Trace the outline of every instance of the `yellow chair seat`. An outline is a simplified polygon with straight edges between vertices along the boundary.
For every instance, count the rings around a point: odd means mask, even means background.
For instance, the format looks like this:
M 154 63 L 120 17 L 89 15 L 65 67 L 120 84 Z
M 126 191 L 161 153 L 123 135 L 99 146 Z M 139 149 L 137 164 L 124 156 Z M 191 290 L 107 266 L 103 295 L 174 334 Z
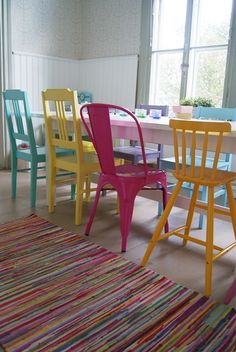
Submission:
M 220 186 L 232 181 L 235 180 L 235 172 L 233 172 L 222 170 L 217 170 L 215 176 L 214 174 L 214 179 L 212 179 L 212 170 L 213 169 L 209 168 L 204 169 L 204 172 L 202 176 L 201 173 L 201 168 L 199 167 L 195 167 L 195 175 L 194 179 L 191 175 L 191 169 L 189 168 L 186 169 L 186 173 L 184 176 L 180 175 L 175 172 L 173 172 L 173 176 L 175 176 L 177 180 L 182 180 L 185 182 L 191 182 L 196 183 L 196 182 L 200 185 L 209 186 L 213 185 L 216 186 Z
M 74 172 L 78 169 L 77 160 L 77 159 L 76 155 L 67 155 L 69 156 L 64 156 L 56 158 L 56 167 L 62 169 Z M 96 172 L 100 171 L 100 167 L 98 167 L 99 162 L 97 156 L 97 154 L 93 152 L 88 152 L 83 154 L 83 164 L 86 164 L 87 168 L 90 172 Z
M 84 152 L 91 152 L 89 151 L 94 152 L 95 150 L 92 142 L 86 141 L 82 141 L 83 148 Z

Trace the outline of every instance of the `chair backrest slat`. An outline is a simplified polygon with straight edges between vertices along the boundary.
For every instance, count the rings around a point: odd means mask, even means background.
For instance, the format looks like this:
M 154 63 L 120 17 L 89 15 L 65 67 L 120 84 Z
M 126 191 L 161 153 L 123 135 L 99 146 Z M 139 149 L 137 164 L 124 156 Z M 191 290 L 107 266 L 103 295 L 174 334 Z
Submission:
M 26 92 L 16 89 L 12 89 L 10 90 L 6 90 L 3 94 L 5 113 L 10 139 L 11 144 L 11 148 L 15 151 L 18 144 L 23 141 L 28 143 L 31 149 L 31 153 L 33 153 L 36 155 L 37 152 L 35 139 L 34 132 L 27 94 Z
M 79 161 L 82 162 L 83 156 L 83 150 L 81 128 L 81 123 L 79 115 L 79 107 L 77 97 L 77 91 L 72 91 L 69 89 L 48 89 L 42 92 L 43 104 L 45 119 L 45 123 L 47 134 L 49 150 L 51 156 L 56 154 L 56 147 L 58 147 L 70 150 L 74 150 Z M 72 111 L 67 113 L 65 109 L 66 109 L 66 103 L 71 105 Z M 70 124 L 70 128 L 68 127 Z
M 236 108 L 222 108 L 204 107 L 200 106 L 195 109 L 194 118 L 202 120 L 207 120 L 226 121 L 236 121 Z M 221 156 L 221 161 L 225 160 L 225 164 L 224 168 L 225 170 L 229 170 L 231 169 L 232 159 L 232 154 L 230 153 L 223 153 Z
M 197 120 L 183 121 L 184 120 L 170 119 L 170 125 L 173 129 L 176 170 L 176 175 L 184 177 L 186 174 L 187 167 L 190 164 L 186 162 L 187 148 L 191 148 L 191 153 L 190 172 L 187 176 L 194 178 L 203 179 L 205 174 L 207 158 L 209 150 L 213 156 L 213 165 L 210 174 L 211 179 L 214 179 L 217 169 L 218 162 L 221 150 L 223 138 L 223 135 L 231 131 L 231 126 L 229 122 L 198 121 Z M 201 150 L 201 161 L 200 170 L 198 173 L 195 164 L 195 157 L 197 150 Z M 179 158 L 179 150 L 181 150 L 182 163 L 182 167 L 180 167 Z M 215 140 L 215 144 L 209 146 L 210 136 Z M 177 134 L 180 134 L 181 138 L 179 140 Z
M 186 150 L 186 131 L 183 131 L 182 136 L 182 170 L 183 174 L 186 174 L 186 153 L 187 155 Z
M 191 152 L 191 177 L 195 176 L 194 175 L 195 167 L 195 159 L 196 143 L 196 131 L 193 131 L 192 137 Z
M 25 128 L 24 128 L 22 115 L 20 110 L 19 101 L 17 100 L 12 100 L 12 105 L 14 113 L 16 120 L 16 124 L 17 130 L 19 134 L 26 134 L 25 132 Z
M 106 105 L 90 104 L 92 105 L 87 106 L 87 109 L 90 121 L 92 134 L 92 139 L 100 161 L 101 169 L 106 173 L 115 174 L 115 168 L 113 152 L 113 147 L 112 134 L 110 122 L 110 113 L 109 109 Z
M 201 179 L 204 175 L 204 171 L 206 166 L 207 153 L 208 149 L 208 130 L 204 135 L 203 142 L 203 146 L 201 152 L 201 160 L 200 173 L 200 177 Z
M 220 156 L 222 142 L 223 140 L 223 133 L 222 131 L 219 133 L 217 145 L 216 147 L 214 160 L 213 164 L 213 168 L 211 178 L 214 178 L 216 173 L 218 161 Z
M 174 152 L 175 156 L 176 172 L 179 173 L 180 171 L 179 154 L 179 149 L 178 145 L 179 147 L 178 138 L 178 132 L 176 128 L 173 129 L 174 139 Z
M 85 104 L 80 110 L 81 117 L 88 133 L 93 143 L 98 155 L 102 171 L 107 174 L 116 175 L 116 170 L 114 160 L 113 145 L 113 141 L 111 123 L 112 112 L 116 111 L 116 116 L 118 116 L 117 112 L 122 112 L 131 117 L 135 124 L 137 129 L 137 137 L 141 147 L 143 160 L 144 170 L 147 175 L 147 166 L 143 140 L 141 128 L 139 123 L 136 117 L 133 113 L 126 109 L 122 107 L 111 104 L 105 104 L 93 103 L 91 104 Z
M 60 138 L 61 139 L 66 141 L 69 140 L 69 137 L 67 125 L 67 121 L 65 109 L 65 105 L 64 101 L 55 101 L 55 107 L 58 124 L 58 131 Z

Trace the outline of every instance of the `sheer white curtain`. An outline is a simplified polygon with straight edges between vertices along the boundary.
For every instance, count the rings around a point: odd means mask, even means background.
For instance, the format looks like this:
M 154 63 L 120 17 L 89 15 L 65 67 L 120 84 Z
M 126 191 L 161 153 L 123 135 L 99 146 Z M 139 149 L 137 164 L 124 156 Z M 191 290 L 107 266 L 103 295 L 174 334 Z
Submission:
M 152 41 L 152 18 L 153 4 L 153 0 L 142 0 L 141 22 L 140 45 L 139 55 L 138 72 L 138 82 L 136 98 L 136 103 L 138 104 L 142 103 L 147 105 L 149 102 L 149 89 L 150 73 L 150 69 Z
M 10 58 L 10 10 L 11 0 L 0 0 L 0 80 L 1 92 L 5 90 L 9 86 L 10 76 L 10 69 L 11 67 Z M 7 140 L 6 126 L 4 116 L 2 95 L 0 98 L 0 168 L 4 168 L 8 166 L 9 143 L 8 145 Z

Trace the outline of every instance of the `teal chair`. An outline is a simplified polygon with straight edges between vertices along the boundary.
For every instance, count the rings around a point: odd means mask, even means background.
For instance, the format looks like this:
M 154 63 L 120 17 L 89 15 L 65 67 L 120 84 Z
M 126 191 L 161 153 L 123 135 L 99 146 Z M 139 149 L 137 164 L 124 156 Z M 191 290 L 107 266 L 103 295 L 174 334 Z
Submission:
M 231 121 L 236 121 L 236 108 L 221 108 L 201 107 L 201 106 L 196 108 L 194 112 L 194 119 L 210 120 Z M 219 159 L 217 168 L 223 170 L 231 170 L 232 158 L 232 154 L 228 153 L 222 153 L 221 159 Z M 161 158 L 160 163 L 161 169 L 171 170 L 175 169 L 175 157 L 169 157 L 167 158 Z M 227 203 L 227 195 L 224 186 L 214 193 L 215 198 L 222 196 L 221 203 L 225 207 Z M 207 187 L 200 187 L 201 196 L 201 200 L 205 202 L 207 201 Z M 192 185 L 184 182 L 182 188 L 187 190 L 187 194 L 191 197 L 192 193 Z M 200 214 L 199 221 L 199 228 L 202 229 L 204 225 L 204 220 L 205 216 L 202 214 Z M 213 164 L 213 159 L 208 158 L 206 163 L 206 167 L 212 168 Z M 201 156 L 196 155 L 195 160 L 196 166 L 201 165 Z M 171 188 L 175 186 L 175 184 L 172 184 L 167 187 Z M 190 153 L 189 155 L 189 166 L 191 162 Z M 160 207 L 159 214 L 160 214 L 162 210 Z
M 28 100 L 26 92 L 19 90 L 13 89 L 11 90 L 6 90 L 3 94 L 5 113 L 8 129 L 11 147 L 11 195 L 14 200 L 16 197 L 17 171 L 30 171 L 30 207 L 35 209 L 36 201 L 36 194 L 37 180 L 47 177 L 44 175 L 38 175 L 38 169 L 43 168 L 38 164 L 46 162 L 46 151 L 44 146 L 37 146 L 35 140 L 34 132 Z M 20 159 L 30 163 L 30 168 L 20 169 L 18 167 L 18 160 Z M 57 151 L 64 156 L 65 151 L 62 149 Z M 74 197 L 74 187 L 72 187 L 72 197 Z
M 90 92 L 84 91 L 78 91 L 77 94 L 79 104 L 90 103 L 92 102 L 92 94 Z

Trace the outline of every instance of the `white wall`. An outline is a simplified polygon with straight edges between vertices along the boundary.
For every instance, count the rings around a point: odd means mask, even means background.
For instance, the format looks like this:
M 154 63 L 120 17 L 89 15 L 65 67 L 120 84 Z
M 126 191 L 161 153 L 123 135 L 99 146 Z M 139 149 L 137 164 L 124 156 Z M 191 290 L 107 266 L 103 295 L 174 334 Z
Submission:
M 133 110 L 135 107 L 137 71 L 137 55 L 112 57 L 84 60 L 73 60 L 33 54 L 19 53 L 14 53 L 12 57 L 13 69 L 13 87 L 27 91 L 29 96 L 30 106 L 32 111 L 42 111 L 41 91 L 50 88 L 68 88 L 83 91 L 88 91 L 92 93 L 93 102 L 106 102 L 124 106 Z
M 13 76 L 12 87 L 28 90 L 33 110 L 40 108 L 38 102 L 41 90 L 50 87 L 67 87 L 91 92 L 96 101 L 110 102 L 123 105 L 134 110 L 136 95 L 137 61 L 140 43 L 141 13 L 142 0 L 11 0 L 12 33 L 12 52 L 20 56 L 13 55 Z M 84 59 L 79 63 L 72 60 Z M 130 61 L 131 56 L 136 58 Z M 92 61 L 85 61 L 92 58 Z

